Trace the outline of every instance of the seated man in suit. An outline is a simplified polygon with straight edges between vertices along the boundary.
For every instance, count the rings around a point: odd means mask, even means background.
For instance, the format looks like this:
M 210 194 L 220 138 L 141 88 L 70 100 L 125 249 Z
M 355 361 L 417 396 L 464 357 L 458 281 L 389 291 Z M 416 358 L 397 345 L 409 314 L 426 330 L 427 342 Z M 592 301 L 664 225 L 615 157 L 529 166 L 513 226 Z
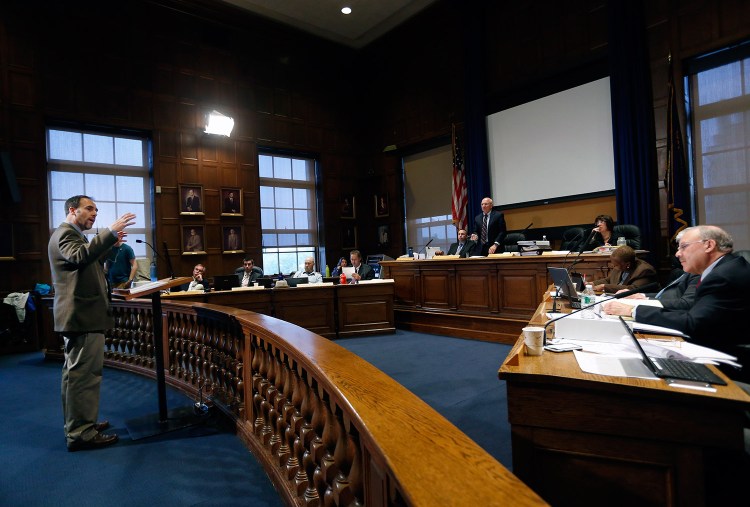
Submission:
M 209 288 L 208 280 L 206 278 L 206 268 L 201 264 L 196 264 L 193 270 L 192 274 L 193 280 L 188 284 L 184 284 L 180 286 L 180 290 L 187 291 L 207 291 Z
M 352 281 L 367 280 L 371 280 L 375 278 L 375 271 L 368 265 L 362 263 L 361 253 L 357 250 L 352 250 L 350 253 L 350 258 L 351 264 L 354 268 L 354 272 L 352 275 Z
M 474 250 L 477 242 L 467 239 L 467 231 L 461 228 L 458 232 L 458 242 L 452 243 L 448 251 L 447 255 L 457 255 L 461 258 L 464 258 L 472 256 Z M 435 255 L 444 255 L 444 252 L 440 251 L 435 252 Z
M 321 273 L 315 271 L 314 268 L 315 263 L 313 257 L 307 257 L 304 262 L 304 270 L 299 270 L 292 276 L 295 278 L 302 278 L 307 277 L 310 283 L 322 283 L 323 279 Z
M 254 266 L 254 262 L 252 258 L 247 255 L 243 260 L 243 267 L 237 268 L 234 273 L 238 276 L 241 287 L 248 287 L 252 281 L 254 282 L 263 275 L 262 269 Z
M 632 316 L 636 322 L 657 325 L 676 329 L 690 336 L 691 341 L 734 355 L 741 355 L 740 344 L 747 342 L 745 317 L 750 313 L 750 300 L 745 292 L 750 285 L 750 265 L 743 257 L 732 254 L 733 240 L 727 232 L 716 226 L 696 226 L 685 230 L 676 254 L 686 272 L 701 276 L 696 288 L 694 304 L 689 309 L 642 306 L 635 307 L 619 302 L 608 302 L 602 307 L 607 314 Z
M 506 223 L 502 212 L 493 210 L 493 202 L 491 198 L 485 197 L 481 202 L 482 213 L 475 217 L 474 232 L 478 235 L 479 241 L 475 254 L 486 256 L 497 252 L 502 252 L 502 242 L 506 232 Z
M 594 290 L 612 293 L 622 290 L 629 290 L 655 282 L 657 282 L 657 274 L 655 269 L 648 263 L 636 257 L 635 251 L 630 246 L 621 246 L 614 250 L 611 255 L 610 261 L 614 269 L 611 270 L 608 277 L 592 281 Z

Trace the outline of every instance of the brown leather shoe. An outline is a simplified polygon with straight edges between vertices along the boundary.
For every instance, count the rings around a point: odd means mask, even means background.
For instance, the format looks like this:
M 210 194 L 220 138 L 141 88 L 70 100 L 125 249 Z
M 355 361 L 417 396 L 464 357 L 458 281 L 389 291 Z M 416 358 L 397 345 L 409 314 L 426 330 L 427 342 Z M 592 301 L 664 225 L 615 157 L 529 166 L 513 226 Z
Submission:
M 109 421 L 104 420 L 106 421 L 96 422 L 98 423 L 94 424 L 94 428 L 97 432 L 101 432 L 109 428 L 111 426 L 110 425 Z
M 75 441 L 68 444 L 67 448 L 69 452 L 73 452 L 81 450 L 94 449 L 105 447 L 114 444 L 119 440 L 119 436 L 117 434 L 109 435 L 98 433 L 92 439 L 84 441 Z

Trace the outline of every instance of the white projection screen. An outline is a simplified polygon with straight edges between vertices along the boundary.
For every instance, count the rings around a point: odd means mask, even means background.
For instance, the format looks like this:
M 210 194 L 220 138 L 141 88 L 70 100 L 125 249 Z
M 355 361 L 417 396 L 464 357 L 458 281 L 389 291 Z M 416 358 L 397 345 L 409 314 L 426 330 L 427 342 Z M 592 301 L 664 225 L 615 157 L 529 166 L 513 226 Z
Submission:
M 488 144 L 492 197 L 496 206 L 544 201 L 565 197 L 611 191 L 615 189 L 609 77 L 598 80 L 495 113 L 487 117 Z

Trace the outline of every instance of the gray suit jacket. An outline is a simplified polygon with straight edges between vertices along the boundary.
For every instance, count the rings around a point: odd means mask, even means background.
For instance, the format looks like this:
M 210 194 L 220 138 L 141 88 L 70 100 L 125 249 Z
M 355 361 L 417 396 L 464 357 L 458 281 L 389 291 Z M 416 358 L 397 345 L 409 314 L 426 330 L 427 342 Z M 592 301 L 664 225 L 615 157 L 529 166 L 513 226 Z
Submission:
M 90 243 L 86 242 L 74 226 L 64 222 L 52 234 L 48 247 L 48 252 L 54 289 L 54 311 L 55 331 L 60 332 L 77 333 L 103 331 L 114 326 L 107 285 L 103 268 L 103 261 L 111 248 L 117 241 L 117 237 L 108 229 L 94 237 Z

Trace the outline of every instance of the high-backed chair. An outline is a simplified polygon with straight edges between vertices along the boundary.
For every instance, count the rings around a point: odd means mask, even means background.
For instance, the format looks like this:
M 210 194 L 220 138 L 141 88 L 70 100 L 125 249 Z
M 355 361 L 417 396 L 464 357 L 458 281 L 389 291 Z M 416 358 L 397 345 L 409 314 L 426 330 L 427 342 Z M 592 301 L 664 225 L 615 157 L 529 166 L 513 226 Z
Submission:
M 503 251 L 508 252 L 518 252 L 519 248 L 517 244 L 518 241 L 524 241 L 526 238 L 525 234 L 521 233 L 508 233 L 503 240 Z
M 619 237 L 625 237 L 626 241 L 626 244 L 636 250 L 641 249 L 641 234 L 638 226 L 630 224 L 624 224 L 620 225 L 615 225 L 613 229 L 611 244 L 616 244 L 615 243 Z
M 563 232 L 561 245 L 560 249 L 563 250 L 577 251 L 583 241 L 585 241 L 587 234 L 586 230 L 582 227 L 572 227 L 567 229 Z

